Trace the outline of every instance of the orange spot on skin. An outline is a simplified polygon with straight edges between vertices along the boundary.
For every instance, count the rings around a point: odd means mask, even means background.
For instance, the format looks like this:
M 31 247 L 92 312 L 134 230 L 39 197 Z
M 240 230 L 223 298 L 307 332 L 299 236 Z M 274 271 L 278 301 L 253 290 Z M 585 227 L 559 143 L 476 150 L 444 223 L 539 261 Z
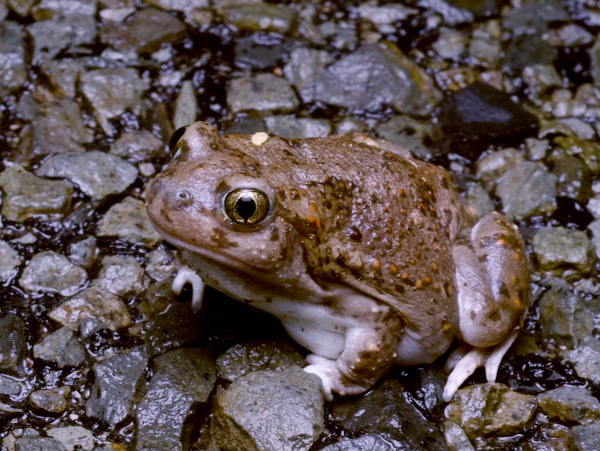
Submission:
M 432 281 L 432 280 L 430 276 L 425 276 L 423 279 L 423 284 L 425 285 L 429 285 Z
M 343 190 L 347 187 L 346 186 L 344 182 L 342 181 L 338 181 L 338 189 Z
M 407 280 L 411 277 L 410 276 L 407 272 L 403 272 L 400 276 L 401 279 L 403 280 Z
M 376 271 L 380 271 L 381 269 L 381 264 L 380 260 L 376 259 L 374 259 L 371 264 L 372 268 Z
M 392 264 L 389 265 L 389 270 L 390 274 L 394 275 L 398 274 L 399 270 L 399 269 L 396 265 Z
M 502 238 L 500 238 L 497 240 L 497 244 L 501 246 L 502 246 L 506 245 L 506 241 Z
M 438 273 L 439 269 L 437 262 L 433 261 L 431 263 L 431 269 L 434 273 Z
M 420 289 L 423 287 L 423 282 L 419 279 L 418 278 L 415 282 L 415 288 Z
M 443 320 L 442 325 L 442 330 L 445 334 L 446 333 L 451 329 L 451 325 L 447 320 Z
M 310 210 L 314 213 L 317 212 L 317 207 L 314 203 L 310 203 L 309 206 Z

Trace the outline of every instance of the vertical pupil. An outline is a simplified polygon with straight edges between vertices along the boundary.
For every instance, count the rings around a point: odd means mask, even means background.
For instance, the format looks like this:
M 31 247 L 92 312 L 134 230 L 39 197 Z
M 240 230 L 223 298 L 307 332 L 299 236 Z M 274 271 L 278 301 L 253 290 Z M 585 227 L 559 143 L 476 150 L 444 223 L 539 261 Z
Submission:
M 242 217 L 246 221 L 253 216 L 256 212 L 256 204 L 253 198 L 250 196 L 245 195 L 245 196 L 239 198 L 236 203 L 236 211 L 240 217 Z

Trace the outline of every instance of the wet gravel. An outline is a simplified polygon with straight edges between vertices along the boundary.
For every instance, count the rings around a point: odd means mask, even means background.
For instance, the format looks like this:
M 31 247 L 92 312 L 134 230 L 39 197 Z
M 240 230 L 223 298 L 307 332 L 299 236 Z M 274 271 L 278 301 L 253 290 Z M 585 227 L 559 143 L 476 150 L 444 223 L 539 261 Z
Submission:
M 600 138 L 600 9 L 594 0 L 547 0 L 464 2 L 449 0 L 408 0 L 401 2 L 273 2 L 222 0 L 73 0 L 7 0 L 0 4 L 0 434 L 1 450 L 68 450 L 279 449 L 378 450 L 449 449 L 600 450 Z M 394 369 L 367 395 L 324 403 L 316 378 L 300 370 L 305 352 L 288 339 L 277 321 L 208 289 L 203 310 L 192 312 L 187 289 L 177 298 L 169 288 L 176 266 L 171 248 L 162 242 L 147 219 L 143 201 L 147 182 L 170 161 L 166 144 L 174 130 L 197 119 L 210 122 L 224 132 L 249 133 L 260 131 L 293 139 L 359 131 L 403 145 L 419 157 L 449 167 L 466 199 L 482 214 L 498 209 L 515 219 L 527 243 L 533 274 L 533 300 L 525 329 L 501 365 L 497 382 L 489 385 L 479 369 L 449 404 L 440 400 L 445 376 L 440 362 L 420 368 Z

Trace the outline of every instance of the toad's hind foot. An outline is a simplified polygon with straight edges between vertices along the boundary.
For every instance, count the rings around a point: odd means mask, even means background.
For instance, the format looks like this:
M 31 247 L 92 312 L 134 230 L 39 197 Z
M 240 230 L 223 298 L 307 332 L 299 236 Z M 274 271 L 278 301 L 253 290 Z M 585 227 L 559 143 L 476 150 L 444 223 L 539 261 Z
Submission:
M 456 364 L 449 376 L 443 392 L 443 398 L 445 402 L 449 402 L 463 382 L 479 367 L 485 366 L 486 378 L 488 382 L 494 382 L 496 378 L 499 366 L 502 359 L 519 334 L 520 327 L 514 327 L 508 336 L 501 342 L 493 347 L 485 349 L 474 348 L 464 354 Z M 453 355 L 447 360 L 452 361 Z

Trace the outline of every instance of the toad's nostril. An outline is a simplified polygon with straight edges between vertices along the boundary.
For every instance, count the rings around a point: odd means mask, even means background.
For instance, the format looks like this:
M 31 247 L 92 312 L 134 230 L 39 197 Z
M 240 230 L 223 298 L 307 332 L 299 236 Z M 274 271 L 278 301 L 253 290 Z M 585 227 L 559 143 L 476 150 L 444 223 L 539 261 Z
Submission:
M 192 194 L 187 190 L 181 190 L 176 192 L 174 197 L 174 201 L 181 206 L 187 207 L 187 206 L 191 205 L 193 201 Z
M 177 197 L 182 200 L 187 200 L 191 198 L 191 197 L 189 192 L 184 190 L 185 191 L 181 191 L 177 192 Z

